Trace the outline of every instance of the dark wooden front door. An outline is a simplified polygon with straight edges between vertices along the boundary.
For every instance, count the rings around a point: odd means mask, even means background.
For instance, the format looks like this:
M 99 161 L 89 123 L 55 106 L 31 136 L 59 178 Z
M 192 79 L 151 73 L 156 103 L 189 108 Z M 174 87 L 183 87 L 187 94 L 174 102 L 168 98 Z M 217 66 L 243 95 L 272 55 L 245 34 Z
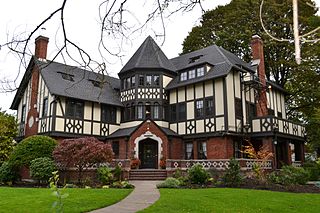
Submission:
M 140 168 L 157 168 L 158 162 L 158 142 L 151 139 L 146 139 L 142 141 L 140 141 L 139 146 L 139 158 L 141 162 Z

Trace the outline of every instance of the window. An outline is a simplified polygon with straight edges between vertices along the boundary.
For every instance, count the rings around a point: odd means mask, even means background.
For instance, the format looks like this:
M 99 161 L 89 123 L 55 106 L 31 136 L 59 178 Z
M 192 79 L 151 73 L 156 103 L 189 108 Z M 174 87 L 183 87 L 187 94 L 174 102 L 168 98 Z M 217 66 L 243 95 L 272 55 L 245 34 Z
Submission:
M 160 84 L 160 76 L 158 75 L 154 75 L 154 77 L 153 81 L 155 86 L 159 86 Z
M 84 111 L 84 103 L 81 101 L 76 100 L 72 99 L 68 99 L 66 103 L 66 116 L 75 118 L 79 119 L 83 119 Z
M 197 68 L 197 77 L 203 76 L 204 74 L 204 67 L 199 67 L 201 68 Z
M 268 115 L 275 115 L 275 114 L 274 110 L 269 108 L 268 111 Z
M 42 116 L 43 117 L 47 116 L 48 108 L 48 98 L 44 98 L 43 101 Z
M 119 141 L 112 141 L 112 149 L 114 154 L 114 158 L 117 158 L 115 159 L 119 158 Z
M 139 75 L 139 86 L 144 86 L 144 75 Z
M 254 116 L 255 118 L 257 114 L 256 113 L 256 109 L 255 104 L 251 103 L 247 101 L 246 103 L 247 113 L 247 120 L 252 119 Z
M 126 86 L 125 84 L 126 89 L 129 89 L 131 84 L 131 78 L 126 78 L 126 84 L 125 82 Z
M 102 122 L 111 123 L 116 123 L 116 107 L 115 107 L 108 105 L 102 105 L 101 116 L 101 120 Z
M 57 72 L 60 73 L 63 79 L 66 80 L 70 81 L 74 81 L 74 75 L 66 73 L 61 72 Z
M 187 72 L 182 72 L 180 75 L 180 81 L 184 81 L 187 80 Z
M 189 70 L 189 79 L 191 79 L 195 78 L 195 70 L 193 69 L 191 70 Z
M 160 107 L 158 103 L 154 103 L 153 114 L 153 118 L 155 119 L 159 119 L 159 109 Z
M 22 106 L 21 117 L 21 123 L 24 123 L 26 118 L 26 105 L 24 105 Z
M 213 98 L 209 98 L 205 99 L 205 113 L 207 117 L 212 117 L 214 114 L 214 105 Z
M 133 102 L 131 105 L 130 111 L 132 112 L 130 112 L 131 118 L 130 116 L 131 120 L 134 120 L 135 118 L 135 106 Z
M 132 76 L 131 79 L 131 87 L 134 88 L 135 86 L 135 76 Z
M 203 106 L 203 100 L 197 100 L 196 103 L 196 118 L 203 117 L 204 113 Z
M 282 113 L 278 111 L 278 117 L 281 118 L 282 118 Z
M 193 156 L 193 144 L 192 142 L 188 142 L 186 143 L 185 144 L 185 159 L 187 160 L 195 158 Z
M 242 119 L 243 115 L 242 110 L 242 104 L 241 99 L 237 98 L 235 98 L 235 117 L 239 119 Z
M 177 118 L 176 117 L 176 104 L 172 104 L 171 106 L 170 104 L 170 120 L 171 122 L 175 122 Z
M 235 154 L 234 152 L 235 158 L 242 158 L 241 143 L 242 142 L 236 141 L 234 143 L 234 150 Z
M 143 117 L 143 107 L 142 103 L 138 103 L 138 109 L 137 107 L 138 110 L 137 111 L 138 115 L 138 119 L 142 119 Z
M 131 106 L 128 102 L 128 104 L 126 104 L 125 108 L 124 112 L 125 110 L 125 120 L 128 120 L 126 121 L 130 120 L 130 116 Z
M 207 159 L 207 145 L 206 141 L 202 141 L 198 142 L 198 159 Z
M 150 75 L 146 75 L 146 86 L 151 86 L 152 82 L 152 76 Z
M 183 103 L 179 103 L 178 106 L 178 117 L 179 121 L 187 120 L 186 119 L 186 104 L 184 101 Z

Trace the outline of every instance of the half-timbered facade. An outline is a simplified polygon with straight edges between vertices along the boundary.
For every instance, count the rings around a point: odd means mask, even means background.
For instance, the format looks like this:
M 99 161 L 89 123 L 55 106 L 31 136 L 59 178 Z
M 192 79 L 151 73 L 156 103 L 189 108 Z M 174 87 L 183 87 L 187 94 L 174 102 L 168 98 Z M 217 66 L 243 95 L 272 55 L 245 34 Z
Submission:
M 263 43 L 257 35 L 252 38 L 253 61 L 248 64 L 228 51 L 215 45 L 170 59 L 168 59 L 157 44 L 150 36 L 146 39 L 119 73 L 118 79 L 51 61 L 46 60 L 46 53 L 48 38 L 40 36 L 36 40 L 36 48 L 35 55 L 31 60 L 12 104 L 11 108 L 16 110 L 19 123 L 19 138 L 42 133 L 60 139 L 72 137 L 93 136 L 112 144 L 116 159 L 126 160 L 139 157 L 141 163 L 140 168 L 160 168 L 160 160 L 167 159 L 167 168 L 188 167 L 195 162 L 201 162 L 205 167 L 222 168 L 227 167 L 228 159 L 234 157 L 243 162 L 244 167 L 252 167 L 252 161 L 247 160 L 242 148 L 250 142 L 258 151 L 262 146 L 274 154 L 272 160 L 266 162 L 266 167 L 279 167 L 283 164 L 300 164 L 304 158 L 304 142 L 305 132 L 304 127 L 287 119 L 284 89 L 272 82 L 266 82 L 263 53 Z

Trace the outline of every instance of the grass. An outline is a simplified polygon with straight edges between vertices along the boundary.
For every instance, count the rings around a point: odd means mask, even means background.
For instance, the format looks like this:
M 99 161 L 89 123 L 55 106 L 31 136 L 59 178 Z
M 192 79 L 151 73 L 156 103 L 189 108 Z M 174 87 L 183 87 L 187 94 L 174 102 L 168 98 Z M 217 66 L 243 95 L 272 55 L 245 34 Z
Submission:
M 0 212 L 13 212 L 17 213 L 21 212 L 26 213 L 31 213 L 52 212 L 52 205 L 55 199 L 50 189 L 42 188 L 20 188 L 0 187 Z M 128 195 L 133 189 L 73 189 L 65 189 L 64 192 L 69 194 L 69 196 L 63 200 L 64 206 L 64 212 L 85 212 L 96 209 L 111 205 L 119 201 Z
M 295 212 L 299 213 L 304 212 L 319 212 L 320 208 L 320 194 L 304 194 L 292 193 L 278 192 L 259 190 L 238 189 L 224 188 L 215 188 L 211 189 L 160 189 L 161 197 L 155 204 L 141 212 L 145 213 L 146 212 L 185 213 L 192 212 L 201 213 L 208 212 L 212 213 L 219 212 L 243 212 L 247 213 L 254 212 Z

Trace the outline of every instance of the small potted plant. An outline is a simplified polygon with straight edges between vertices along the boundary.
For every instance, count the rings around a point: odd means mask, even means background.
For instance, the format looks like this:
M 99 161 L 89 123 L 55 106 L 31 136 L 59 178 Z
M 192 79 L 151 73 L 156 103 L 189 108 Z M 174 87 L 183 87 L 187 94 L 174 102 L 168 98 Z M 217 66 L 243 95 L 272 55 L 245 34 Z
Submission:
M 131 169 L 135 169 L 139 168 L 140 164 L 140 160 L 137 158 L 132 158 L 131 161 L 130 166 L 131 164 Z
M 160 168 L 162 169 L 166 169 L 166 159 L 163 157 L 161 157 L 160 162 Z

